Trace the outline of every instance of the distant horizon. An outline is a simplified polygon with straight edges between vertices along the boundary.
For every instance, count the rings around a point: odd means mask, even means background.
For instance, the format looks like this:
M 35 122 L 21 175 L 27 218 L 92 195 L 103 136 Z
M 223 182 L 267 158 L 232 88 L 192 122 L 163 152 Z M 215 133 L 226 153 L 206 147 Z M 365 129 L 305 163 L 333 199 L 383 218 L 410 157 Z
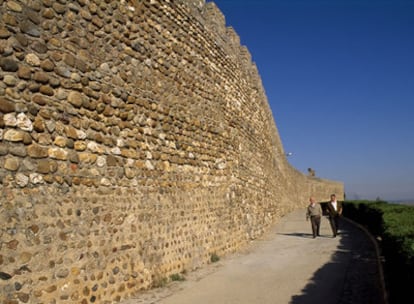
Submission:
M 376 194 L 362 194 L 344 190 L 344 193 L 347 199 L 350 200 L 365 200 L 374 201 L 378 200 L 392 202 L 410 202 L 414 203 L 414 196 L 401 194 L 397 192 L 393 194 L 386 195 Z
M 352 198 L 346 197 L 345 201 L 346 200 L 351 201 L 356 201 L 363 200 L 376 202 L 374 201 L 381 201 L 398 204 L 402 204 L 406 205 L 406 204 L 410 205 L 414 205 L 414 198 L 412 199 L 384 199 L 380 197 L 378 198 L 373 199 L 371 198 L 360 198 L 362 197 L 356 198 Z

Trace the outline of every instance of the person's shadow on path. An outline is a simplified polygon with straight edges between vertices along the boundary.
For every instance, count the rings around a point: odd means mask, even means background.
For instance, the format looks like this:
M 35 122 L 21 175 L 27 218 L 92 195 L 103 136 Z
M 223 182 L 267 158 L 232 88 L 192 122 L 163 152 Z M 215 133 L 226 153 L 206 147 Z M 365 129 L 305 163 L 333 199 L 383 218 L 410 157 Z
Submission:
M 309 238 L 313 238 L 313 235 L 310 233 L 302 233 L 297 232 L 293 233 L 276 233 L 279 235 L 292 236 L 296 237 Z M 320 238 L 332 238 L 332 236 L 330 235 L 321 235 L 317 237 Z
M 340 242 L 335 252 L 327 263 L 315 272 L 309 282 L 302 290 L 302 294 L 293 296 L 288 304 L 312 304 L 316 303 L 333 304 L 371 304 L 383 303 L 381 299 L 381 292 L 378 288 L 378 283 L 375 278 L 379 278 L 374 246 L 365 233 L 353 225 L 342 219 L 341 225 Z M 286 235 L 301 237 L 312 237 L 312 234 L 300 233 L 291 233 Z M 324 236 L 328 238 L 332 238 L 332 236 Z

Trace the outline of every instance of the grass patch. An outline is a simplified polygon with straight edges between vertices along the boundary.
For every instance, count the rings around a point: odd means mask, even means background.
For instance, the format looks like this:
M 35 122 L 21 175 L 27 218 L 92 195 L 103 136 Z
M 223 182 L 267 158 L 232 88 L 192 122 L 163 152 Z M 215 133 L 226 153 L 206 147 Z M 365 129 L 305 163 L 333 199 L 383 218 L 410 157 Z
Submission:
M 220 259 L 220 258 L 216 253 L 212 253 L 210 259 L 211 262 L 214 263 L 219 261 Z
M 186 278 L 182 275 L 178 273 L 177 273 L 170 275 L 171 282 L 172 281 L 184 281 L 185 279 Z
M 168 278 L 166 277 L 157 277 L 157 278 L 153 280 L 152 287 L 157 288 L 161 288 L 166 286 L 168 282 Z

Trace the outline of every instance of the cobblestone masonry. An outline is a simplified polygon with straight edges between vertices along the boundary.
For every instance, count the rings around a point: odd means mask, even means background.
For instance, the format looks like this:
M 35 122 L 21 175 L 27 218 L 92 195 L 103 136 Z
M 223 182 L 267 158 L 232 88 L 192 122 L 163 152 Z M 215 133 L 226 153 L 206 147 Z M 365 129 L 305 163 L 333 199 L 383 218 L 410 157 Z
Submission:
M 224 16 L 214 4 L 202 1 L 34 0 L 0 0 L 0 188 L 0 303 L 111 303 L 162 283 L 169 275 L 189 271 L 209 262 L 212 254 L 223 255 L 237 250 L 262 233 L 277 219 L 297 207 L 303 207 L 311 193 L 321 200 L 327 200 L 331 191 L 343 196 L 343 185 L 338 182 L 306 177 L 288 165 L 257 69 L 233 29 L 226 27 Z

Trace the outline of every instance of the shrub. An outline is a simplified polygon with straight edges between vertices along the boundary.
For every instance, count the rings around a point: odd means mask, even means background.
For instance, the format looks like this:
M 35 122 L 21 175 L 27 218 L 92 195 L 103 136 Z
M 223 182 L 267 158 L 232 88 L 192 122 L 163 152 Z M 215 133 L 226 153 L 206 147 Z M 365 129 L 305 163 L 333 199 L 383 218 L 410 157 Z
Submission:
M 216 253 L 212 253 L 210 259 L 211 262 L 214 263 L 219 261 L 220 259 L 220 258 Z
M 405 299 L 410 298 L 411 289 L 414 284 L 414 206 L 392 204 L 382 201 L 370 202 L 372 201 L 348 201 L 344 203 L 344 216 L 348 217 L 358 222 L 366 227 L 374 235 L 381 239 L 380 246 L 382 253 L 385 258 L 385 278 L 389 296 L 390 303 L 404 303 Z
M 172 281 L 184 281 L 185 279 L 185 277 L 178 273 L 177 273 L 170 275 L 171 282 Z

